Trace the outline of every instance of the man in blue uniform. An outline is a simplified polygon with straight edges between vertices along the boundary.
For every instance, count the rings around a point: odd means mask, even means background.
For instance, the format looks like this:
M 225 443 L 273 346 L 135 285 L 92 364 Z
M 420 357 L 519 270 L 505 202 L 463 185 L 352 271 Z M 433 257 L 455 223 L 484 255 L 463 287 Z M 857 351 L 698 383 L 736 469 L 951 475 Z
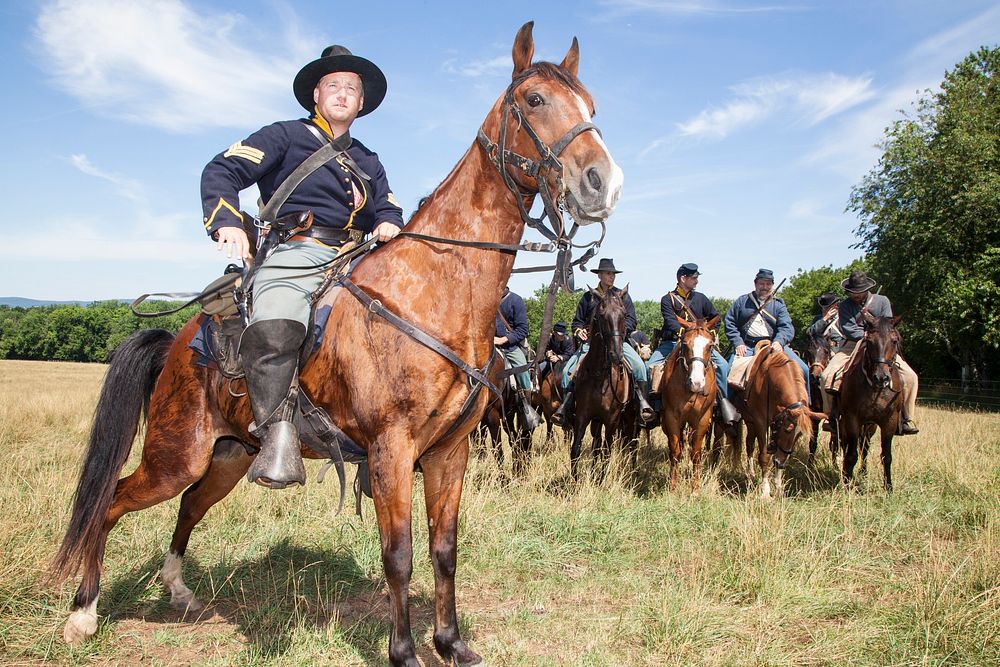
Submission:
M 355 119 L 376 110 L 386 94 L 386 79 L 377 66 L 336 44 L 324 50 L 322 57 L 301 68 L 292 85 L 296 100 L 309 112 L 309 118 L 274 123 L 261 129 L 216 156 L 204 169 L 201 186 L 205 230 L 230 257 L 250 258 L 250 242 L 242 227 L 238 192 L 256 183 L 265 204 L 289 175 L 327 141 L 338 149 L 335 157 L 308 175 L 291 193 L 273 217 L 311 210 L 315 216 L 312 228 L 288 240 L 263 261 L 253 285 L 253 314 L 240 342 L 240 360 L 244 368 L 254 420 L 250 432 L 260 440 L 261 448 L 247 475 L 250 480 L 274 489 L 305 482 L 298 435 L 293 419 L 293 386 L 297 379 L 299 349 L 305 338 L 310 315 L 310 296 L 323 280 L 322 274 L 308 269 L 332 260 L 346 241 L 372 232 L 381 242 L 395 237 L 403 224 L 402 213 L 391 190 L 377 155 L 350 135 L 349 129 Z
M 698 319 L 709 320 L 718 316 L 715 306 L 704 294 L 696 291 L 700 274 L 696 263 L 684 263 L 676 271 L 677 286 L 661 298 L 660 307 L 663 323 L 660 344 L 647 362 L 647 367 L 663 361 L 674 349 L 684 328 Z M 724 423 L 731 424 L 739 420 L 740 415 L 728 400 L 728 384 L 729 364 L 714 346 L 711 351 L 711 357 L 717 374 L 718 400 Z
M 886 296 L 870 293 L 876 282 L 860 270 L 854 270 L 841 284 L 849 296 L 837 305 L 837 323 L 843 335 L 842 343 L 822 373 L 824 409 L 828 414 L 832 407 L 832 395 L 838 393 L 844 370 L 859 342 L 865 337 L 864 314 L 877 318 L 893 317 L 891 302 Z M 897 353 L 895 363 L 903 383 L 903 404 L 898 435 L 912 435 L 920 432 L 914 419 L 919 379 L 916 373 L 903 358 L 901 354 Z
M 526 307 L 522 297 L 505 287 L 495 320 L 495 330 L 494 345 L 503 353 L 512 368 L 527 366 L 527 359 L 523 348 L 529 332 Z M 518 387 L 517 396 L 528 430 L 534 430 L 539 424 L 541 420 L 530 401 L 531 382 L 529 369 L 525 369 L 515 374 Z
M 592 292 L 588 291 L 583 294 L 578 304 L 572 324 L 573 333 L 583 343 L 565 365 L 563 375 L 563 387 L 567 389 L 566 398 L 552 418 L 558 424 L 564 423 L 573 399 L 573 388 L 570 382 L 572 374 L 580 360 L 589 349 L 587 325 L 596 306 L 596 301 Z M 640 407 L 641 418 L 648 422 L 656 419 L 656 414 L 648 402 L 648 377 L 645 364 L 631 345 L 623 340 L 623 352 L 629 363 L 638 389 L 637 394 Z M 616 275 L 622 272 L 615 269 L 613 259 L 605 258 L 600 260 L 598 268 L 590 270 L 599 276 L 599 284 L 595 291 L 602 296 L 608 294 L 620 294 L 622 290 L 614 286 Z M 629 295 L 625 293 L 626 325 L 625 340 L 636 330 L 637 320 L 633 303 Z
M 741 296 L 736 299 L 724 318 L 725 331 L 735 350 L 729 361 L 731 365 L 733 357 L 753 355 L 755 345 L 762 340 L 772 340 L 772 349 L 783 350 L 785 354 L 800 366 L 806 385 L 806 396 L 809 391 L 809 375 L 807 366 L 789 345 L 794 336 L 794 328 L 786 306 L 780 297 L 772 296 L 774 276 L 771 270 L 760 268 L 755 278 L 753 292 Z
M 575 347 L 568 333 L 568 328 L 566 322 L 558 322 L 553 326 L 553 330 L 546 347 L 545 359 L 539 363 L 539 383 L 546 376 L 549 371 L 559 363 L 567 361 L 575 351 Z

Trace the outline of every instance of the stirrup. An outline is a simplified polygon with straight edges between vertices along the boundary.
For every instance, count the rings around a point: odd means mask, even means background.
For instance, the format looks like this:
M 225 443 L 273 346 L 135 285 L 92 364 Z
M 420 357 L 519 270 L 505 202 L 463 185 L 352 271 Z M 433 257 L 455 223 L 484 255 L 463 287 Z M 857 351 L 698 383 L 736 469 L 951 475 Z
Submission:
M 297 428 L 292 422 L 280 421 L 265 427 L 261 443 L 261 448 L 247 472 L 248 481 L 272 489 L 283 489 L 289 486 L 305 484 L 305 469 L 302 459 Z

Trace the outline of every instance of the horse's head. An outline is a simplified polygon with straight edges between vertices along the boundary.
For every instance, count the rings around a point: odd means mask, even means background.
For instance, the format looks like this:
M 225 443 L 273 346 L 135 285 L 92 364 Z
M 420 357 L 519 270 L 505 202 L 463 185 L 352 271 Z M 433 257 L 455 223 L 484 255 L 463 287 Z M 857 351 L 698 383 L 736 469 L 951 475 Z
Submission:
M 560 65 L 547 62 L 531 63 L 534 48 L 532 34 L 533 21 L 520 28 L 513 46 L 513 82 L 496 102 L 481 131 L 488 137 L 490 157 L 500 168 L 509 184 L 514 183 L 521 194 L 547 193 L 553 203 L 562 201 L 570 214 L 580 225 L 607 220 L 617 203 L 624 176 L 591 120 L 595 112 L 593 98 L 578 79 L 579 49 L 576 37 Z
M 626 328 L 626 310 L 624 298 L 628 291 L 628 285 L 619 293 L 607 293 L 603 296 L 595 290 L 591 289 L 591 293 L 597 301 L 597 305 L 594 309 L 588 329 L 591 345 L 603 345 L 605 349 L 605 354 L 610 361 L 616 364 L 620 364 L 624 362 L 623 345 Z
M 694 326 L 686 326 L 678 342 L 680 359 L 688 371 L 687 388 L 693 393 L 705 394 L 707 390 L 707 375 L 706 370 L 711 363 L 711 351 L 715 341 L 712 330 L 718 323 L 719 315 L 709 320 L 699 319 Z
M 900 318 L 886 317 L 875 318 L 866 314 L 864 321 L 865 334 L 864 341 L 864 367 L 866 374 L 871 380 L 873 385 L 879 388 L 887 388 L 891 386 L 892 368 L 897 355 L 901 350 L 901 339 L 896 327 Z
M 813 412 L 804 402 L 800 401 L 786 406 L 778 406 L 778 412 L 770 423 L 770 439 L 768 443 L 767 450 L 772 457 L 775 467 L 781 469 L 785 467 L 794 449 L 796 441 L 801 437 L 811 439 L 813 431 L 812 419 L 822 420 L 827 418 L 826 414 Z
M 829 362 L 832 354 L 830 343 L 830 338 L 825 335 L 810 333 L 807 340 L 806 359 L 809 365 L 810 375 L 814 378 L 818 378 Z

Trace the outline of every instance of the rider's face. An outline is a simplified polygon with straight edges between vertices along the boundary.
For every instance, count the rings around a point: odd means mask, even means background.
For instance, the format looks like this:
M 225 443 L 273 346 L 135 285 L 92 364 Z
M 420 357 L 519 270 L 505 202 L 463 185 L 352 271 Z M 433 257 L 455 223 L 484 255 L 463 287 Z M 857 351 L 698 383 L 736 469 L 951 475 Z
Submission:
M 616 273 L 612 271 L 599 271 L 597 275 L 598 275 L 601 286 L 607 289 L 613 286 L 615 281 Z
M 869 293 L 867 291 L 865 292 L 853 293 L 849 293 L 851 299 L 854 303 L 859 304 L 863 303 Z
M 352 72 L 334 72 L 324 76 L 319 82 L 314 91 L 314 100 L 322 116 L 330 123 L 336 125 L 350 125 L 363 107 L 363 91 L 360 76 Z
M 758 298 L 763 298 L 770 294 L 773 287 L 773 281 L 765 279 L 758 279 L 754 281 L 755 291 Z
M 683 275 L 678 278 L 678 282 L 685 292 L 691 292 L 697 287 L 699 279 L 697 275 Z

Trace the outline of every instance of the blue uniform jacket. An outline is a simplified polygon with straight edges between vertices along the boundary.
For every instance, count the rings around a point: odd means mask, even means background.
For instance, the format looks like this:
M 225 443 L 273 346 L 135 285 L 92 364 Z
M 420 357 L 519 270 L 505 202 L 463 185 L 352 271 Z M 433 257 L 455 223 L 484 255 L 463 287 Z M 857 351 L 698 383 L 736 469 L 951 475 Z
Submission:
M 596 302 L 592 293 L 588 290 L 583 295 L 578 304 L 574 318 L 571 325 L 574 332 L 581 329 L 587 329 L 589 323 L 593 312 L 596 307 Z M 626 312 L 626 328 L 625 337 L 627 338 L 636 329 L 637 321 L 633 302 L 630 296 L 626 294 L 624 299 Z M 619 294 L 622 290 L 614 286 L 610 289 L 613 294 Z
M 572 340 L 569 336 L 565 336 L 562 340 L 558 340 L 554 335 L 549 338 L 546 350 L 551 351 L 558 355 L 562 361 L 567 360 L 575 351 L 575 346 Z
M 725 316 L 724 321 L 725 330 L 729 340 L 734 347 L 744 344 L 751 347 L 763 339 L 759 338 L 744 339 L 743 329 L 748 326 L 751 318 L 759 306 L 752 293 L 742 295 L 736 299 Z M 784 345 L 789 344 L 794 336 L 794 328 L 786 306 L 781 298 L 775 297 L 767 305 L 762 312 L 762 316 L 769 333 L 769 339 Z
M 509 339 L 506 344 L 499 346 L 503 350 L 508 350 L 518 346 L 527 338 L 529 330 L 525 303 L 519 295 L 508 290 L 500 301 L 499 314 L 495 317 L 496 336 L 501 337 L 505 336 Z M 499 315 L 502 314 L 511 328 L 507 327 Z
M 663 318 L 663 326 L 660 340 L 669 341 L 676 341 L 681 328 L 689 321 L 691 316 L 684 307 L 685 303 L 695 318 L 708 320 L 717 316 L 718 312 L 710 300 L 702 293 L 695 291 L 691 292 L 686 300 L 676 289 L 669 292 L 661 298 L 660 305 L 661 314 Z
M 223 226 L 241 227 L 238 192 L 254 184 L 258 185 L 262 200 L 266 203 L 289 174 L 321 146 L 320 140 L 304 126 L 310 119 L 276 122 L 259 130 L 213 158 L 202 172 L 201 189 L 205 228 L 210 236 Z M 371 180 L 367 181 L 351 171 L 338 157 L 326 163 L 303 180 L 278 211 L 278 216 L 309 210 L 314 213 L 314 225 L 319 229 L 359 229 L 367 233 L 383 221 L 403 227 L 402 211 L 391 192 L 384 169 L 377 155 L 353 138 L 347 153 Z M 354 189 L 360 194 L 360 205 L 355 204 Z

